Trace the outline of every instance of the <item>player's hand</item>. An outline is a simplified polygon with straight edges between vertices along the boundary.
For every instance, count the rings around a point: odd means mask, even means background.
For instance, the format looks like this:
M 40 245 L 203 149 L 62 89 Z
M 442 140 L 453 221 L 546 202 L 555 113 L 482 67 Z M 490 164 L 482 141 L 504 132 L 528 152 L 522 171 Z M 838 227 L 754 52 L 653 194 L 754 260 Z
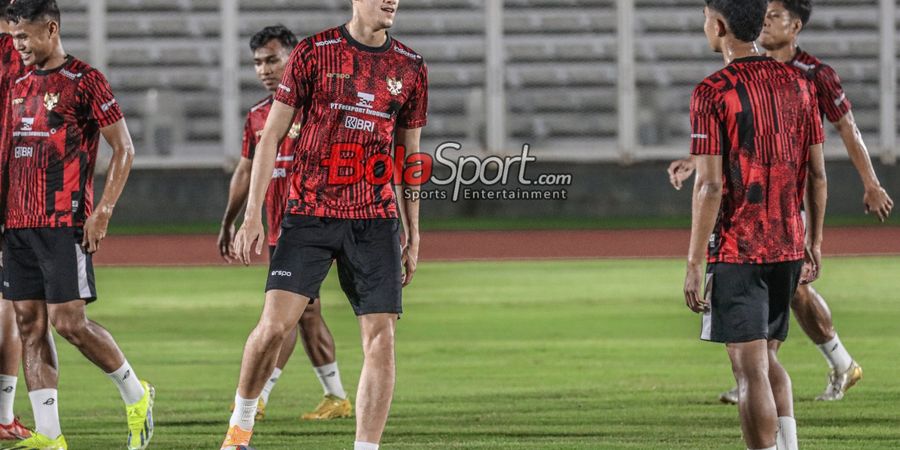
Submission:
M 864 196 L 864 202 L 866 215 L 873 211 L 882 223 L 888 219 L 892 211 L 894 205 L 893 201 L 887 193 L 882 187 L 878 186 L 866 190 Z
M 229 264 L 238 258 L 234 248 L 233 243 L 235 236 L 235 228 L 233 224 L 223 224 L 219 231 L 217 244 L 221 257 Z
M 804 260 L 800 278 L 800 284 L 810 284 L 820 277 L 821 269 L 821 246 L 806 246 Z
M 419 250 L 419 237 L 417 233 L 410 235 L 405 246 L 402 248 L 402 262 L 404 269 L 404 274 L 402 282 L 402 286 L 405 287 L 411 283 L 415 272 L 416 273 Z
M 702 287 L 703 271 L 701 265 L 696 265 L 688 264 L 684 285 L 684 294 L 687 307 L 697 314 L 708 310 L 708 304 L 702 293 Z
M 677 190 L 681 189 L 684 181 L 690 178 L 694 170 L 694 162 L 690 159 L 681 159 L 672 162 L 667 171 L 669 175 L 671 185 Z
M 258 256 L 262 254 L 264 240 L 264 231 L 261 220 L 257 219 L 245 219 L 241 227 L 234 237 L 234 251 L 240 261 L 245 265 L 249 265 L 251 261 L 251 252 L 256 242 L 255 251 Z
M 86 220 L 83 229 L 83 238 L 81 246 L 87 253 L 92 254 L 98 251 L 101 241 L 106 237 L 107 233 L 108 225 L 111 214 L 108 210 L 100 208 Z

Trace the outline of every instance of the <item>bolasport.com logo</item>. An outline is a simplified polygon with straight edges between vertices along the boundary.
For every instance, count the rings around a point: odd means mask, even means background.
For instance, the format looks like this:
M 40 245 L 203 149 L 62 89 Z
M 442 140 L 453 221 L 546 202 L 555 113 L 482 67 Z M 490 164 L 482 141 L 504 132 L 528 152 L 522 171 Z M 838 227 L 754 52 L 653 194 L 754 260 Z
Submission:
M 530 146 L 525 143 L 517 156 L 482 156 L 461 154 L 462 146 L 459 142 L 446 142 L 437 146 L 433 156 L 429 153 L 419 152 L 407 155 L 405 148 L 398 145 L 393 155 L 379 154 L 364 159 L 364 148 L 358 144 L 337 144 L 332 147 L 329 157 L 322 161 L 322 165 L 328 168 L 328 183 L 334 185 L 357 184 L 364 181 L 375 186 L 391 183 L 408 187 L 417 186 L 422 189 L 405 189 L 403 195 L 406 199 L 419 200 L 450 200 L 455 202 L 461 200 L 566 200 L 574 177 L 569 173 L 529 173 L 529 165 L 538 159 L 530 154 Z M 429 183 L 438 187 L 425 189 L 421 187 Z

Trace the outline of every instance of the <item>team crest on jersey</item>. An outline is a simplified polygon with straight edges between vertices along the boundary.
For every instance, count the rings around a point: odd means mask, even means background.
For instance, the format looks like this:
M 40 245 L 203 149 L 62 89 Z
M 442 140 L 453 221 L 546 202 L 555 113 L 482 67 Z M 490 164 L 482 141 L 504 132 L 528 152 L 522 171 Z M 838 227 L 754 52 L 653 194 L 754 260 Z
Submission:
M 56 93 L 49 93 L 49 92 L 45 94 L 43 101 L 45 107 L 48 111 L 52 111 L 59 102 L 60 94 Z
M 295 122 L 291 127 L 289 131 L 288 136 L 290 139 L 297 139 L 300 135 L 300 134 L 302 127 L 302 123 L 300 122 Z
M 403 86 L 401 79 L 395 79 L 388 77 L 387 82 L 388 89 L 391 95 L 395 96 L 401 94 Z

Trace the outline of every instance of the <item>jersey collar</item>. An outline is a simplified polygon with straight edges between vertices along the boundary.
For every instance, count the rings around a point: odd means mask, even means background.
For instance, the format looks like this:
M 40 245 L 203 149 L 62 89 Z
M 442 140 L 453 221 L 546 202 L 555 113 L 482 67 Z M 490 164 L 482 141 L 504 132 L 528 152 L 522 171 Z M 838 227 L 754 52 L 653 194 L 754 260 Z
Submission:
M 341 34 L 346 40 L 351 45 L 359 50 L 374 53 L 382 53 L 388 50 L 391 46 L 392 42 L 392 38 L 388 32 L 385 33 L 387 37 L 384 44 L 379 47 L 374 47 L 368 46 L 359 42 L 353 38 L 347 29 L 345 24 L 339 28 Z
M 72 62 L 73 58 L 71 55 L 67 55 L 65 60 L 62 64 L 57 67 L 49 69 L 38 70 L 38 69 L 32 70 L 35 75 L 43 76 L 58 72 L 60 70 L 68 65 Z

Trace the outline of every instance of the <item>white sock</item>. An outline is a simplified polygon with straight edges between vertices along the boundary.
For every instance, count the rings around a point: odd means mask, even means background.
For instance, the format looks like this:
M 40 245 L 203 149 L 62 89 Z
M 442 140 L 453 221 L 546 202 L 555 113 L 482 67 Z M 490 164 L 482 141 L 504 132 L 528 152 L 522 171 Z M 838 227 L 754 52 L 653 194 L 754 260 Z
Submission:
M 17 377 L 14 376 L 0 375 L 0 424 L 7 425 L 13 422 L 14 418 L 15 418 L 13 410 L 17 381 Z
M 835 337 L 831 340 L 823 344 L 817 346 L 827 361 L 830 367 L 840 373 L 846 372 L 851 367 L 852 359 L 836 333 Z
M 777 450 L 798 450 L 798 442 L 796 422 L 793 417 L 783 416 L 778 418 L 778 423 L 779 425 L 776 440 L 776 444 Z
M 43 389 L 29 392 L 29 396 L 34 414 L 35 422 L 35 430 L 39 433 L 51 439 L 57 438 L 61 433 L 58 409 L 58 393 L 57 389 Z
M 235 408 L 233 412 L 229 423 L 229 427 L 237 425 L 242 429 L 246 431 L 250 431 L 253 429 L 259 398 L 245 399 L 236 394 L 235 399 Z
M 355 441 L 354 446 L 354 450 L 378 450 L 379 446 L 378 444 L 358 441 Z
M 334 396 L 342 399 L 346 399 L 347 395 L 342 386 L 340 375 L 336 360 L 335 362 L 314 368 L 314 370 L 323 388 L 325 394 Z
M 264 403 L 268 404 L 271 391 L 273 390 L 282 372 L 282 370 L 276 367 L 269 378 L 264 387 L 261 394 L 261 397 Z
M 143 397 L 145 392 L 143 387 L 127 360 L 126 360 L 122 366 L 114 372 L 107 374 L 117 387 L 123 400 L 126 405 L 131 405 L 140 401 Z

